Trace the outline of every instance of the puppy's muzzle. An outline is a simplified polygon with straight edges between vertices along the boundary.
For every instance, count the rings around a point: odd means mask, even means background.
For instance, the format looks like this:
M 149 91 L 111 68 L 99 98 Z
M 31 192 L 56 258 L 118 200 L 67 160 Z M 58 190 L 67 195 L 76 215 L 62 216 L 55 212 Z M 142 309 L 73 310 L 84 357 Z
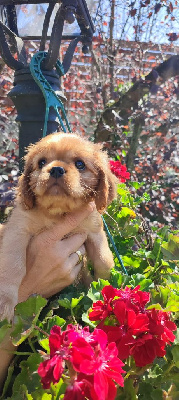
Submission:
M 64 175 L 66 171 L 65 170 L 63 167 L 58 166 L 56 167 L 52 167 L 52 169 L 50 171 L 50 176 L 56 179 L 57 179 Z

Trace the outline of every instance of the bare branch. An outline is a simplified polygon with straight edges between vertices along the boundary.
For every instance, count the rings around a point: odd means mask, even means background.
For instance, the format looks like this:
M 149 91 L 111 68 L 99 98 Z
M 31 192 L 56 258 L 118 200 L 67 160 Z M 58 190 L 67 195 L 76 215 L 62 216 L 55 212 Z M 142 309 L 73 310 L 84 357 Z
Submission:
M 143 79 L 138 80 L 120 99 L 109 107 L 105 109 L 98 123 L 96 130 L 95 135 L 98 141 L 98 133 L 99 131 L 100 140 L 102 140 L 103 128 L 106 133 L 106 125 L 110 127 L 115 126 L 115 117 L 114 110 L 119 113 L 119 115 L 123 120 L 125 124 L 131 115 L 138 107 L 138 103 L 145 95 L 149 93 L 153 85 L 157 85 L 159 86 L 169 79 L 178 75 L 179 75 L 179 55 L 175 55 L 170 58 L 162 63 L 157 67 L 156 67 Z

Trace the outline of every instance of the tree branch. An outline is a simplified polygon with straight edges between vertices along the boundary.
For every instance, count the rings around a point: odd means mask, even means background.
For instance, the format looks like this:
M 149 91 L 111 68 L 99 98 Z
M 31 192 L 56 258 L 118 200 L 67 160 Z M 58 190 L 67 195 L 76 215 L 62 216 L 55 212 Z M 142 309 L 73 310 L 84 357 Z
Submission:
M 142 130 L 142 126 L 144 122 L 143 118 L 141 117 L 139 117 L 135 119 L 135 121 L 133 130 L 133 134 L 131 138 L 130 145 L 126 159 L 126 161 L 127 169 L 131 172 L 134 166 L 134 162 L 138 146 L 138 141 Z
M 102 141 L 103 131 L 104 131 L 106 137 L 106 125 L 108 125 L 110 132 L 110 127 L 117 125 L 115 121 L 116 117 L 114 111 L 119 113 L 119 117 L 123 119 L 125 125 L 127 121 L 131 115 L 138 107 L 138 103 L 145 95 L 149 93 L 153 85 L 157 85 L 159 86 L 169 79 L 178 75 L 179 75 L 179 55 L 175 55 L 170 58 L 162 63 L 157 67 L 155 68 L 143 79 L 138 80 L 120 99 L 109 107 L 105 109 L 98 123 L 95 133 L 96 140 Z

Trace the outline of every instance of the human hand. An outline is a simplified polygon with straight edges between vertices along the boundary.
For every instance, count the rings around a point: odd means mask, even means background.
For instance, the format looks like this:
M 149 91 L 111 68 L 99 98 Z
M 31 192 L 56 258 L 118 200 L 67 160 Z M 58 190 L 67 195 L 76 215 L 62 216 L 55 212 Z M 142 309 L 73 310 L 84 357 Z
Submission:
M 64 216 L 63 222 L 57 223 L 54 227 L 47 230 L 34 237 L 29 244 L 27 251 L 27 257 L 26 274 L 19 288 L 19 302 L 25 301 L 32 293 L 37 293 L 45 297 L 49 297 L 60 291 L 74 282 L 82 266 L 82 262 L 78 264 L 79 258 L 75 251 L 79 250 L 84 256 L 85 252 L 84 243 L 87 237 L 85 233 L 77 233 L 69 237 L 63 238 L 75 229 L 94 209 L 95 205 L 91 203 L 83 209 Z

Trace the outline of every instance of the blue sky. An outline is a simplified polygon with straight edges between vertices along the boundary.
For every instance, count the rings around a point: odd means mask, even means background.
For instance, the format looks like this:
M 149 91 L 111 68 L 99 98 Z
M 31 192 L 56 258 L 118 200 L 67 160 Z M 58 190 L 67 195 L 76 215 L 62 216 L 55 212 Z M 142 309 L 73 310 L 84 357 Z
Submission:
M 179 3 L 177 7 L 175 0 L 164 0 L 159 1 L 151 0 L 147 7 L 140 8 L 141 0 L 135 0 L 132 2 L 133 6 L 131 8 L 131 1 L 115 0 L 114 38 L 119 39 L 132 41 L 135 40 L 143 42 L 148 42 L 149 40 L 155 43 L 168 44 L 170 43 L 169 38 L 167 35 L 173 32 L 179 35 Z M 47 8 L 47 4 L 38 5 L 34 4 L 33 5 L 23 6 L 18 6 L 19 22 L 18 28 L 20 35 L 41 35 L 44 17 Z M 110 2 L 113 0 L 87 0 L 87 2 L 90 13 L 93 17 L 97 35 L 99 32 L 99 26 L 102 26 L 103 32 L 106 37 L 109 33 L 110 7 Z M 68 28 L 68 32 L 72 34 L 79 33 L 79 29 L 76 21 L 73 25 L 66 24 L 64 32 L 66 34 L 66 27 Z M 156 14 L 155 9 L 157 4 L 162 4 L 159 10 Z M 135 14 L 134 16 L 129 15 L 132 9 Z M 173 43 L 179 46 L 179 39 Z M 50 23 L 49 35 L 52 27 L 52 22 Z M 167 8 L 173 10 L 167 14 Z M 58 7 L 56 4 L 54 15 Z M 97 9 L 98 13 L 97 17 L 95 17 Z M 150 13 L 152 13 L 151 17 L 149 18 Z M 140 10 L 140 18 L 139 15 L 139 8 Z M 143 0 L 144 3 L 147 0 Z

